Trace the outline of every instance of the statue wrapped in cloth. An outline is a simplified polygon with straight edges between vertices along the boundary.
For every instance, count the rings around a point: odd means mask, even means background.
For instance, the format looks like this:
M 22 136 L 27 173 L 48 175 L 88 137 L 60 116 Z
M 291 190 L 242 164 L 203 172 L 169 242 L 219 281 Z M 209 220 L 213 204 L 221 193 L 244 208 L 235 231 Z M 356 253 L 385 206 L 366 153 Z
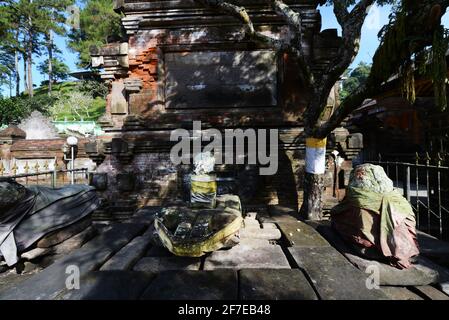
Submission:
M 397 268 L 402 269 L 411 267 L 413 257 L 419 254 L 416 231 L 416 224 L 415 215 L 410 204 L 393 185 L 392 180 L 388 178 L 382 167 L 370 164 L 365 164 L 356 167 L 351 174 L 346 196 L 342 202 L 331 210 L 332 227 L 347 241 L 351 243 L 358 253 L 370 259 L 383 260 Z
M 94 187 L 83 185 L 72 185 L 56 189 L 40 186 L 25 187 L 12 180 L 2 180 L 0 184 L 0 261 L 2 257 L 9 266 L 13 266 L 18 262 L 20 254 L 28 249 L 45 236 L 75 223 L 91 214 L 100 204 Z

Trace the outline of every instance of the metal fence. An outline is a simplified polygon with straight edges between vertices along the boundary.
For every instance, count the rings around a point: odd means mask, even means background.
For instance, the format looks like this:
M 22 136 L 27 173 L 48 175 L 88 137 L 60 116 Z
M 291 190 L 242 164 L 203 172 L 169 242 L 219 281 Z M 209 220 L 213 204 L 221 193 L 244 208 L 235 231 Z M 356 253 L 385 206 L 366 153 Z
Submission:
M 69 184 L 89 184 L 89 173 L 87 168 L 80 168 L 82 169 L 64 170 L 59 170 L 49 171 L 30 173 L 11 175 L 0 175 L 0 181 L 6 181 L 12 179 L 22 184 L 27 186 L 32 185 L 41 185 L 50 187 L 55 188 Z
M 417 228 L 422 231 L 426 232 L 442 240 L 449 240 L 449 167 L 442 165 L 442 159 L 439 154 L 433 159 L 427 154 L 420 156 L 416 154 L 415 159 L 415 163 L 383 160 L 380 154 L 377 161 L 366 161 L 366 162 L 382 166 L 387 174 L 393 181 L 396 188 L 403 191 L 403 194 L 411 204 L 416 214 Z

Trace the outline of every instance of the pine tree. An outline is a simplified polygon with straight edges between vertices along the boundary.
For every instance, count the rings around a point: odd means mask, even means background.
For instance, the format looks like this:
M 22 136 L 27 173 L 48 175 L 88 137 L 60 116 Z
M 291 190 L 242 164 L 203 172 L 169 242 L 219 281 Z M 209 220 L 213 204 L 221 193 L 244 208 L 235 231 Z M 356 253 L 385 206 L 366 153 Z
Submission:
M 91 61 L 90 52 L 91 48 L 98 48 L 112 41 L 117 41 L 121 39 L 124 34 L 121 23 L 121 17 L 113 11 L 113 0 L 84 0 L 84 7 L 80 12 L 80 29 L 72 29 L 69 35 L 69 40 L 68 45 L 74 52 L 78 53 L 79 59 L 78 67 L 85 68 L 90 66 Z
M 56 49 L 53 39 L 54 34 L 65 35 L 66 8 L 74 2 L 73 0 L 7 0 L 5 1 L 0 1 L 0 31 L 4 34 L 1 51 L 2 54 L 9 53 L 14 55 L 14 75 L 16 86 L 16 95 L 20 94 L 20 81 L 19 64 L 21 58 L 23 63 L 23 75 L 24 87 L 29 96 L 33 97 L 33 62 L 36 55 L 40 56 L 45 48 L 47 52 L 49 65 L 47 69 L 50 81 L 49 86 L 49 93 L 51 93 L 51 88 L 53 73 L 53 56 Z
M 49 86 L 51 81 L 64 80 L 68 79 L 69 73 L 70 71 L 68 66 L 63 62 L 55 58 L 52 59 L 54 60 L 50 63 L 47 59 L 40 64 L 39 63 L 38 69 L 41 73 L 46 74 L 48 74 Z M 52 71 L 53 72 L 48 71 L 51 65 Z
M 43 35 L 43 46 L 46 48 L 48 59 L 47 58 L 48 67 L 46 68 L 49 80 L 48 93 L 51 94 L 52 88 L 54 68 L 53 63 L 55 61 L 54 54 L 56 49 L 54 42 L 54 34 L 63 35 L 66 33 L 65 23 L 66 19 L 66 9 L 75 2 L 72 0 L 34 0 L 39 8 L 36 18 L 36 23 L 38 27 L 38 31 Z

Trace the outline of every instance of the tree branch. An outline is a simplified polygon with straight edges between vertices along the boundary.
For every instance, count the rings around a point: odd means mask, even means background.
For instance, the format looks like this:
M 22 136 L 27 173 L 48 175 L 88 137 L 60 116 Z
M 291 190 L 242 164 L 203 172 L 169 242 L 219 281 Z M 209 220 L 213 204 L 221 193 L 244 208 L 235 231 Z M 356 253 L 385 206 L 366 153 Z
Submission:
M 349 13 L 347 9 L 347 5 L 345 4 L 345 0 L 335 0 L 333 1 L 334 7 L 334 13 L 340 26 L 343 26 L 349 15 Z
M 300 13 L 297 12 L 292 9 L 281 0 L 268 0 L 269 4 L 270 3 L 277 14 L 284 18 L 284 19 L 288 24 L 290 26 L 296 31 L 301 38 L 302 38 L 302 21 Z
M 360 0 L 348 15 L 346 8 L 339 9 L 335 10 L 341 18 L 337 18 L 342 21 L 341 28 L 342 26 L 342 37 L 343 41 L 338 51 L 338 54 L 333 64 L 331 63 L 325 73 L 329 75 L 329 81 L 335 81 L 332 85 L 338 80 L 341 75 L 350 65 L 359 52 L 359 48 L 362 28 L 364 22 L 369 12 L 369 8 L 376 0 Z M 334 1 L 334 9 L 336 7 L 342 6 L 342 0 Z M 345 13 L 340 13 L 340 11 L 345 11 Z
M 286 40 L 279 38 L 273 38 L 255 30 L 254 26 L 250 17 L 245 8 L 240 6 L 235 5 L 224 0 L 196 0 L 205 6 L 228 14 L 236 18 L 242 22 L 245 28 L 244 32 L 247 37 L 259 42 L 266 44 L 271 47 L 280 51 L 292 53 L 294 57 L 298 60 L 301 71 L 300 74 L 302 80 L 305 86 L 310 87 L 315 79 L 305 58 L 302 47 L 302 20 L 300 14 L 292 9 L 281 0 L 267 0 L 268 4 L 272 6 L 275 12 L 282 17 L 293 32 L 297 39 L 295 45 L 292 45 L 290 40 Z
M 242 22 L 247 30 L 246 31 L 250 34 L 254 34 L 255 30 L 252 22 L 245 8 L 230 3 L 226 1 L 220 0 L 199 0 L 199 2 L 206 6 L 210 7 L 229 14 Z
M 313 108 L 308 108 L 305 113 L 305 118 L 307 126 L 310 130 L 319 126 L 319 119 L 325 107 L 325 103 L 329 94 L 336 83 L 344 72 L 350 65 L 358 54 L 360 42 L 362 26 L 369 12 L 369 8 L 376 0 L 360 0 L 349 14 L 344 0 L 334 0 L 334 11 L 342 28 L 342 42 L 334 59 L 325 70 L 315 86 L 316 96 L 320 97 L 320 103 L 314 105 Z
M 360 107 L 364 100 L 368 98 L 373 98 L 383 90 L 382 83 L 388 79 L 380 79 L 374 76 L 372 71 L 365 84 L 349 95 L 335 111 L 329 120 L 318 128 L 315 132 L 315 136 L 319 138 L 323 138 L 330 134 L 343 120 L 355 110 Z M 437 18 L 438 23 L 432 23 L 432 29 L 441 24 L 441 18 L 445 13 L 449 5 L 449 0 L 437 0 L 429 3 L 423 3 L 421 7 L 413 14 L 407 18 L 407 25 L 414 26 L 417 21 L 419 27 L 409 30 L 408 40 L 403 42 L 401 46 L 408 47 L 414 38 L 419 37 L 422 41 L 420 45 L 414 47 L 415 52 L 421 50 L 432 43 L 432 30 L 426 29 L 426 23 L 429 23 L 432 16 L 432 9 L 438 4 L 441 10 Z M 390 63 L 392 68 L 399 68 L 399 63 L 404 62 L 399 59 L 392 59 Z M 372 70 L 382 67 L 378 64 L 386 62 L 375 59 Z M 380 52 L 385 43 L 385 40 L 377 50 L 375 56 Z M 390 28 L 394 28 L 393 24 Z
M 311 87 L 315 80 L 309 64 L 304 53 L 302 45 L 303 39 L 302 34 L 303 36 L 302 19 L 300 13 L 292 9 L 281 0 L 267 0 L 271 4 L 275 12 L 285 20 L 295 36 L 295 45 L 290 48 L 290 50 L 295 56 L 295 57 L 299 63 L 299 66 L 301 70 L 301 77 L 306 87 Z
M 203 5 L 230 15 L 236 18 L 242 22 L 245 28 L 244 32 L 246 36 L 255 40 L 268 44 L 272 47 L 284 50 L 289 46 L 284 42 L 279 39 L 273 38 L 256 31 L 253 24 L 251 19 L 245 8 L 233 4 L 223 0 L 196 0 Z

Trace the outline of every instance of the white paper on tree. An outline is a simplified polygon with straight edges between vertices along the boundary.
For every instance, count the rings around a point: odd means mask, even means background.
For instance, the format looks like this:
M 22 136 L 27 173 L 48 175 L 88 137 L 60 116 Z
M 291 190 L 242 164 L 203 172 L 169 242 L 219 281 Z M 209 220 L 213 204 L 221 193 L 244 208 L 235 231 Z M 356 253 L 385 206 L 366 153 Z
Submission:
M 306 171 L 307 173 L 316 174 L 324 174 L 325 172 L 325 161 L 326 149 L 324 148 L 314 148 L 306 147 Z

